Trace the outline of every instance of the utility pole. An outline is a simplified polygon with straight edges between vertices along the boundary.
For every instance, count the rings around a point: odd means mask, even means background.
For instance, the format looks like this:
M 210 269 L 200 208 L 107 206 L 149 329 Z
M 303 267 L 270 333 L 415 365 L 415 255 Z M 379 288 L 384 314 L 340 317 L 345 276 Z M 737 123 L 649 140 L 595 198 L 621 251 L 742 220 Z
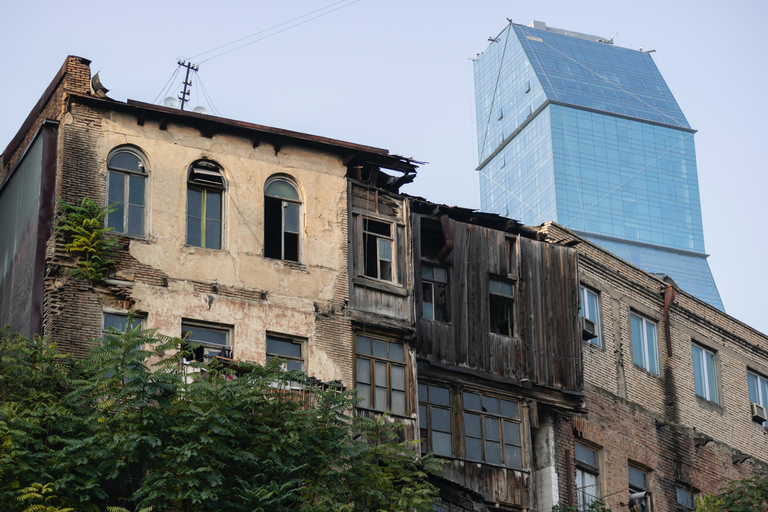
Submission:
M 199 68 L 199 65 L 195 65 L 190 62 L 186 62 L 185 60 L 178 60 L 177 62 L 179 66 L 186 67 L 186 75 L 185 79 L 183 83 L 183 89 L 181 92 L 181 96 L 177 97 L 180 101 L 180 110 L 184 110 L 184 104 L 188 101 L 188 97 L 190 93 L 188 88 L 192 86 L 192 82 L 188 80 L 191 69 L 196 72 Z

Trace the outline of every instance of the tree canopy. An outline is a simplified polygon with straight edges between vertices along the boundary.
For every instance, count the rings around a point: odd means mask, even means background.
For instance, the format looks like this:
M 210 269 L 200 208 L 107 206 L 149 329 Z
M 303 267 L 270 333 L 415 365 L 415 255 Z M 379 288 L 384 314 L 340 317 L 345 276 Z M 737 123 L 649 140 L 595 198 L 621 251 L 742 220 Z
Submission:
M 0 330 L 0 509 L 7 511 L 182 511 L 361 511 L 430 510 L 438 492 L 427 479 L 440 471 L 438 462 L 429 456 L 420 457 L 412 444 L 398 440 L 398 425 L 383 414 L 377 421 L 349 414 L 355 402 L 352 392 L 301 385 L 306 375 L 281 370 L 279 359 L 265 366 L 241 362 L 235 372 L 218 364 L 184 363 L 182 358 L 189 350 L 184 341 L 135 327 L 123 333 L 113 330 L 95 343 L 85 359 L 76 359 L 60 352 L 55 343 L 36 337 L 32 340 Z

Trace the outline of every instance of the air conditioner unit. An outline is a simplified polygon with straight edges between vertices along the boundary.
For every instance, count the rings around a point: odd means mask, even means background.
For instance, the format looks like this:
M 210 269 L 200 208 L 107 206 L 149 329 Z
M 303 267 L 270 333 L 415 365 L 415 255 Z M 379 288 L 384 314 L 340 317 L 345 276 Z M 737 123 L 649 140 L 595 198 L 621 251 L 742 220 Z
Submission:
M 597 326 L 595 322 L 585 317 L 581 317 L 582 333 L 582 339 L 586 341 L 592 339 L 596 338 L 598 336 L 597 331 Z
M 751 413 L 753 421 L 760 423 L 767 421 L 768 417 L 766 413 L 766 409 L 759 404 L 755 403 L 751 403 Z

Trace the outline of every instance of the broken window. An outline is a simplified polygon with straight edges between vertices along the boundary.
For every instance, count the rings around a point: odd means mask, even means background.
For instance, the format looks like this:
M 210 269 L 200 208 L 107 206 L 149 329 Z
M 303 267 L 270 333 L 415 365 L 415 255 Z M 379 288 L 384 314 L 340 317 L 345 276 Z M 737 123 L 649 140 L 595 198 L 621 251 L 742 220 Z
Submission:
M 106 225 L 117 233 L 139 236 L 145 236 L 146 198 L 146 160 L 138 151 L 132 148 L 123 147 L 115 150 L 108 158 L 107 187 L 107 205 L 115 210 L 108 213 L 106 219 Z
M 356 377 L 357 397 L 362 399 L 358 407 L 384 412 L 388 410 L 394 415 L 406 415 L 406 362 L 404 344 L 357 335 L 356 340 Z
M 514 332 L 514 301 L 513 286 L 510 282 L 492 278 L 489 281 L 489 300 L 490 322 L 490 331 L 497 334 L 512 337 Z
M 449 322 L 448 279 L 448 272 L 446 268 L 422 264 L 422 317 L 429 320 L 434 320 L 444 322 Z
M 520 429 L 519 407 L 517 402 L 465 391 L 463 395 L 465 445 L 466 459 L 499 465 L 514 469 L 522 469 L 522 449 Z
M 265 188 L 264 211 L 264 227 L 265 231 L 264 246 L 264 253 L 266 257 L 297 262 L 300 261 L 300 212 L 301 202 L 296 185 L 284 177 L 271 178 L 267 183 Z
M 266 360 L 268 362 L 274 358 L 278 358 L 285 361 L 283 368 L 288 371 L 304 371 L 304 358 L 303 351 L 304 343 L 299 340 L 293 339 L 289 337 L 283 337 L 271 334 L 267 334 L 267 347 Z
M 371 219 L 363 218 L 363 232 L 364 274 L 370 277 L 388 281 L 394 281 L 393 268 L 393 225 L 390 223 L 378 221 Z
M 198 345 L 196 346 L 189 346 L 192 352 L 191 359 L 200 362 L 206 362 L 212 357 L 220 355 L 227 357 L 231 357 L 231 329 L 223 326 L 199 322 L 189 321 L 182 321 L 182 337 L 187 343 Z
M 452 412 L 450 390 L 445 387 L 420 383 L 418 388 L 419 398 L 419 422 L 422 446 L 423 451 L 437 455 L 452 456 Z
M 427 259 L 436 260 L 441 250 L 445 244 L 444 235 L 442 230 L 442 226 L 439 220 L 425 217 L 422 217 L 420 224 L 420 239 L 421 257 Z
M 207 161 L 198 161 L 191 166 L 188 179 L 187 210 L 187 235 L 186 239 L 188 245 L 214 249 L 221 249 L 222 245 L 223 192 L 225 188 L 224 177 L 219 166 L 213 162 Z

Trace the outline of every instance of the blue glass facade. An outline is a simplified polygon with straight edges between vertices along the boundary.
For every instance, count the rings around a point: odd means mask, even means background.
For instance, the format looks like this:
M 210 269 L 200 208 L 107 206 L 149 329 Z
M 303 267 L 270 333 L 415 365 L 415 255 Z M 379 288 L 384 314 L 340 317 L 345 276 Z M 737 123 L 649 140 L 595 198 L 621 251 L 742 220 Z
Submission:
M 475 78 L 481 202 L 484 210 L 506 215 L 533 226 L 552 219 L 649 272 L 669 274 L 682 289 L 723 310 L 723 306 L 706 260 L 693 135 L 691 129 L 649 54 L 529 27 L 510 24 L 475 62 Z

